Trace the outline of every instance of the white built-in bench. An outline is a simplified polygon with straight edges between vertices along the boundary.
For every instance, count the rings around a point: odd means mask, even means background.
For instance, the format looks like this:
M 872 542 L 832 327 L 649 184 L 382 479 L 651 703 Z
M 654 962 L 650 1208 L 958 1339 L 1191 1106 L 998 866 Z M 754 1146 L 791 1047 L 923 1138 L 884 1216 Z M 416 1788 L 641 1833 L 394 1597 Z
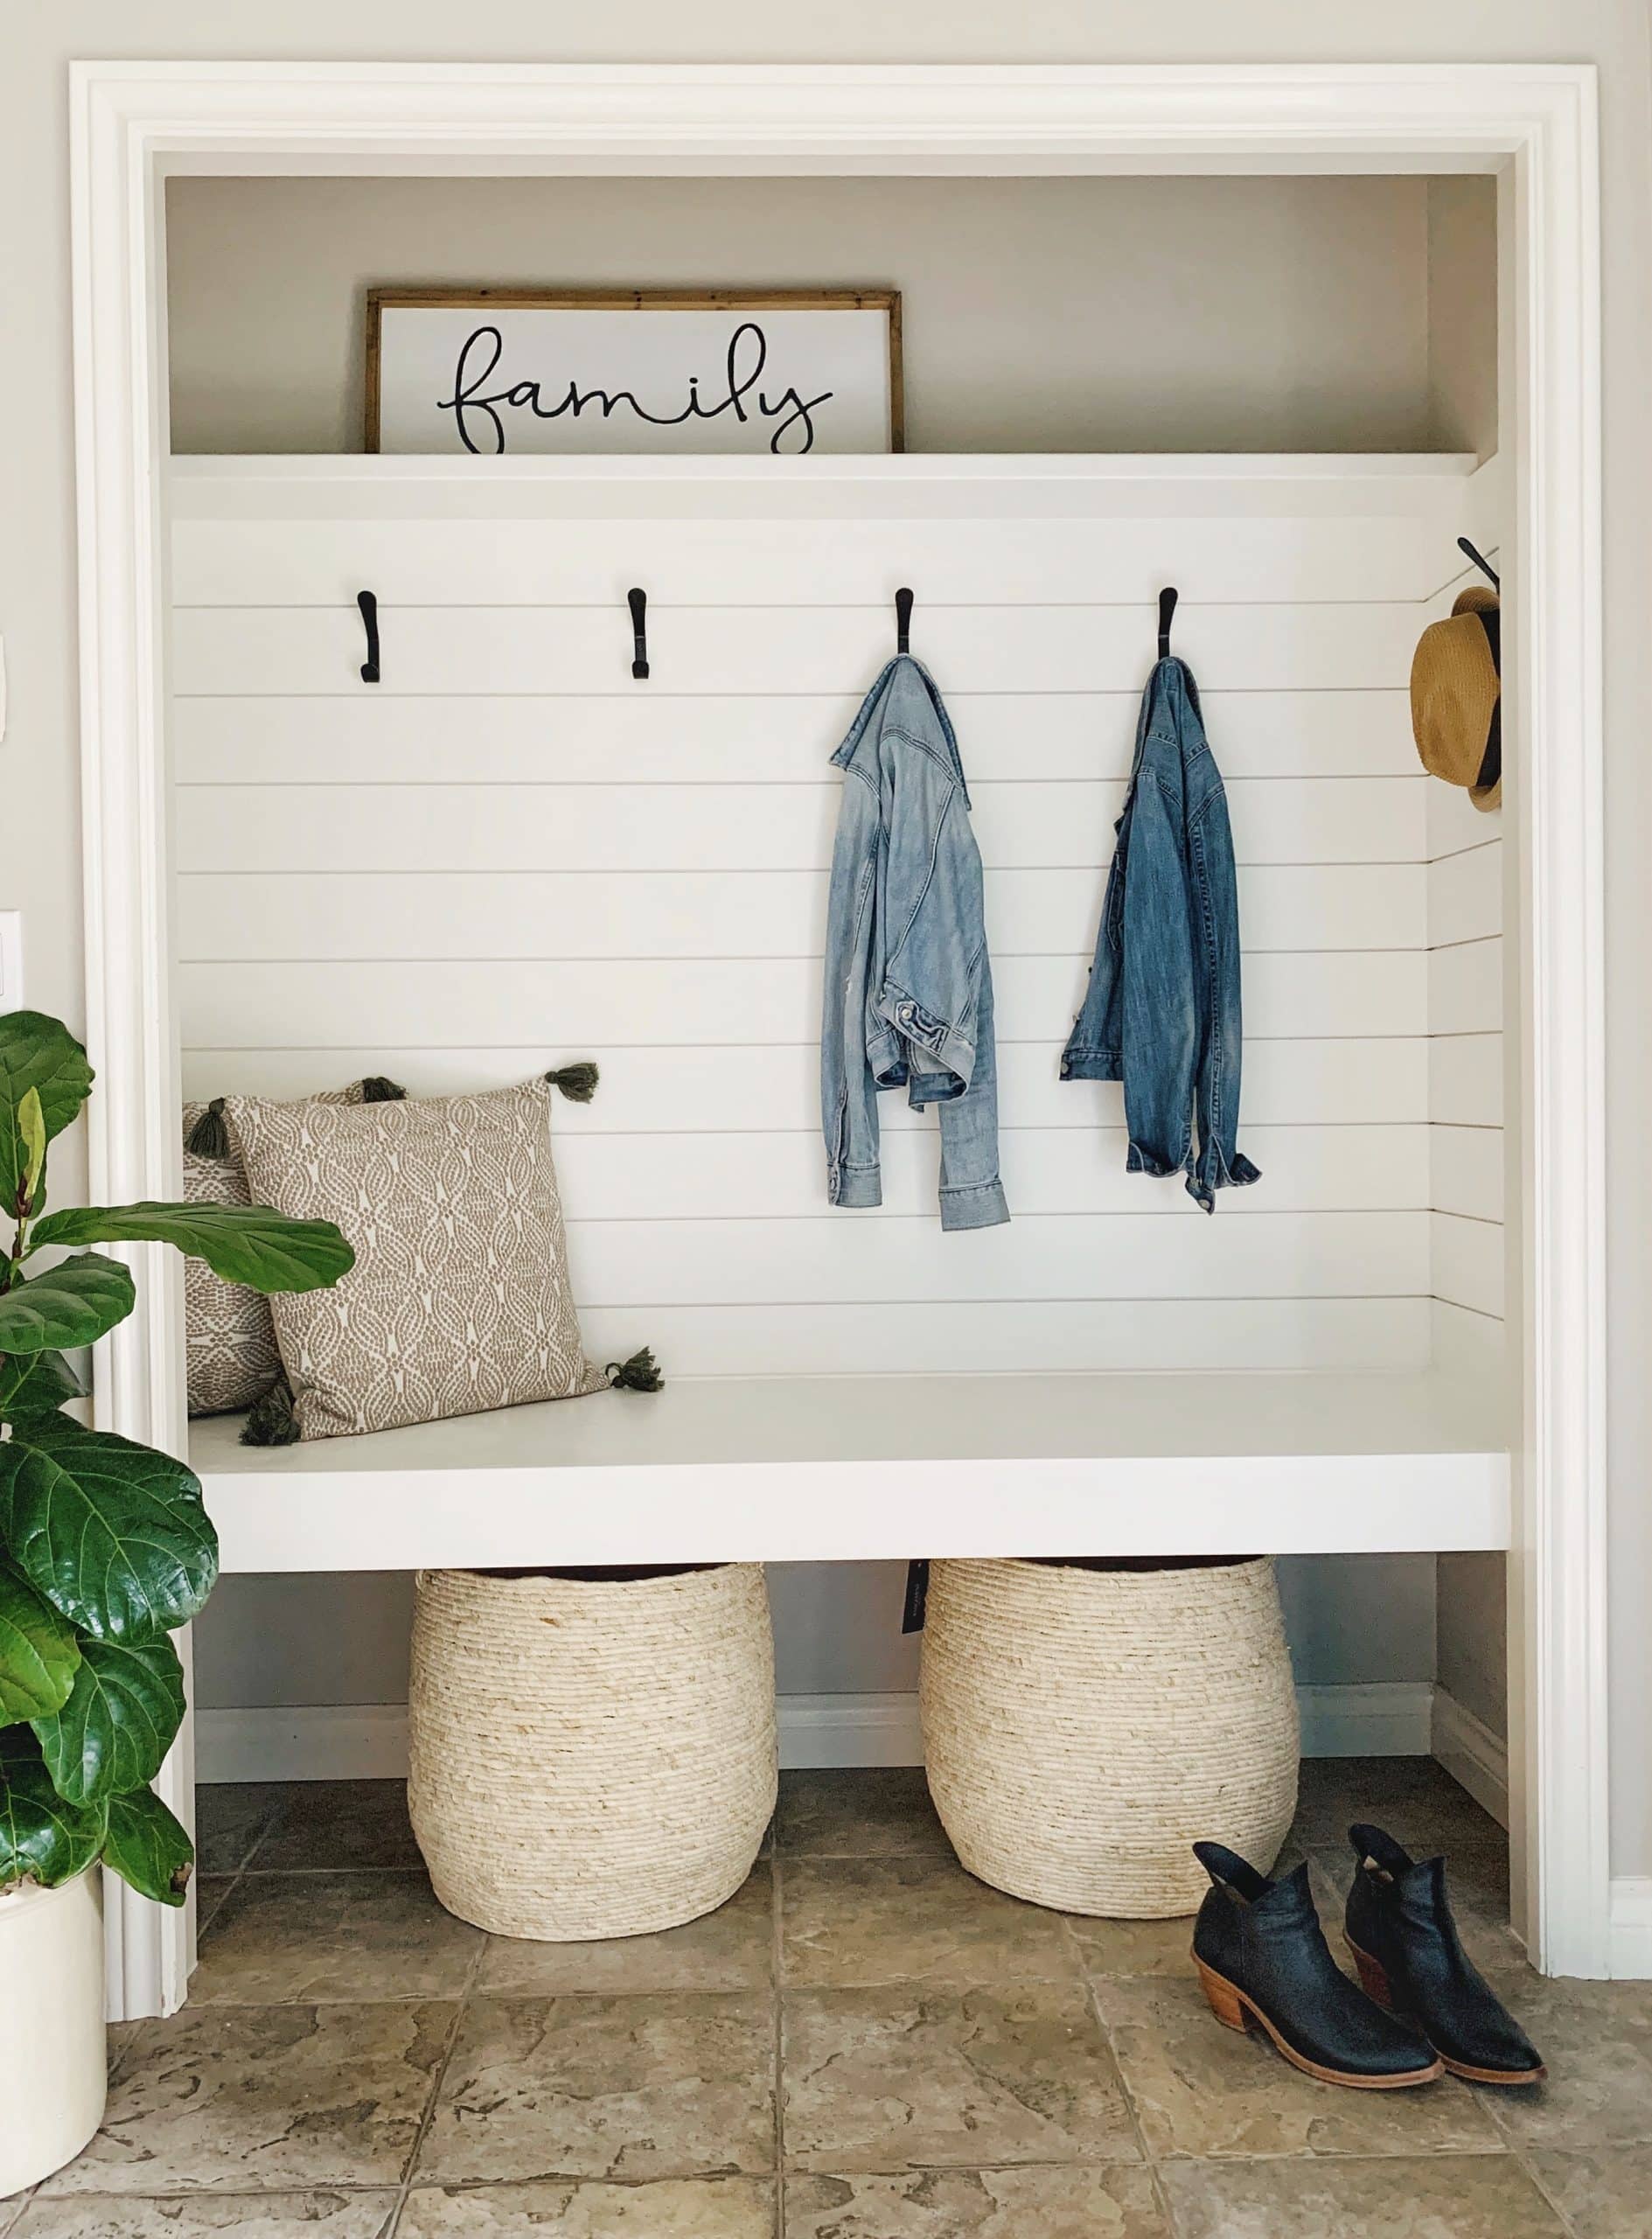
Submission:
M 915 1377 L 676 1381 L 655 1398 L 613 1393 L 276 1450 L 239 1446 L 240 1417 L 197 1422 L 190 1447 L 231 1573 L 717 1559 L 823 1560 L 944 1554 L 1112 1555 L 1492 1549 L 1509 1544 L 1509 1461 L 1472 1388 L 1430 1376 L 1167 1376 Z

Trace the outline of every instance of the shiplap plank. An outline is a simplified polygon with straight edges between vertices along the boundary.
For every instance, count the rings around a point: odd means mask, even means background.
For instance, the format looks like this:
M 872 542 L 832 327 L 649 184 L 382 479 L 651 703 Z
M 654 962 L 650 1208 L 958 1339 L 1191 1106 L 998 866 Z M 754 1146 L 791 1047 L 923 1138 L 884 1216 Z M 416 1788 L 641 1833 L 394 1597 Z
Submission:
M 221 871 L 667 870 L 687 868 L 775 871 L 822 868 L 830 861 L 843 781 L 791 786 L 371 786 L 192 787 L 179 792 L 177 811 L 178 868 Z M 1422 788 L 1410 779 L 1235 781 L 1228 789 L 1236 855 L 1242 863 L 1324 863 L 1415 861 L 1421 846 Z M 972 788 L 974 827 L 984 861 L 1006 868 L 1105 868 L 1126 790 L 1122 784 L 977 782 Z
M 198 1101 L 232 1092 L 295 1099 L 366 1074 L 386 1074 L 415 1094 L 439 1095 L 507 1085 L 576 1057 L 595 1057 L 602 1072 L 599 1090 L 590 1105 L 555 1104 L 558 1140 L 571 1135 L 801 1132 L 813 1136 L 819 1119 L 819 1044 L 796 1042 L 769 1046 L 756 1064 L 748 1048 L 615 1047 L 593 1040 L 586 1043 L 540 1042 L 504 1049 L 352 1044 L 330 1050 L 296 1046 L 208 1047 L 185 1044 L 184 1092 Z M 1411 1125 L 1427 1120 L 1429 1043 L 1422 1037 L 1363 1040 L 1248 1040 L 1244 1055 L 1242 1125 Z M 1000 1041 L 1000 1118 L 1003 1126 L 1094 1132 L 1122 1122 L 1122 1092 L 1115 1084 L 1061 1083 L 1051 1044 Z M 898 1094 L 880 1099 L 884 1134 L 934 1129 L 934 1114 L 913 1114 Z
M 766 1045 L 819 1033 L 821 967 L 811 959 L 735 960 L 676 974 L 649 960 L 551 963 L 426 962 L 306 964 L 193 963 L 178 966 L 180 1008 L 187 1041 L 221 1049 L 285 1043 L 343 1050 L 357 1047 L 369 1022 L 384 1043 L 404 1045 L 460 1036 L 467 1043 L 527 1044 L 554 1020 L 565 1043 Z M 1411 1036 L 1423 1015 L 1425 952 L 1402 952 L 1267 953 L 1246 959 L 1244 1014 L 1248 1032 L 1259 1036 Z M 999 1030 L 1005 1038 L 1044 1040 L 1052 1066 L 1082 1000 L 1088 958 L 1008 958 L 993 968 Z
M 1510 1333 L 1502 1317 L 1489 1317 L 1438 1297 L 1430 1301 L 1429 1364 L 1435 1376 L 1453 1380 L 1461 1390 L 1477 1390 L 1495 1395 L 1502 1393 L 1509 1379 Z
M 568 1222 L 569 1277 L 582 1305 L 835 1303 L 1046 1299 L 1411 1296 L 1428 1292 L 1429 1223 L 1449 1217 L 1415 1211 L 1319 1213 L 1171 1220 L 1153 1214 L 1028 1217 L 962 1236 L 944 1232 L 932 1213 L 905 1219 L 840 1214 L 837 1218 Z
M 686 695 L 651 685 L 630 696 L 499 696 L 478 683 L 473 694 L 381 696 L 367 689 L 303 700 L 207 695 L 174 700 L 171 731 L 177 778 L 185 784 L 394 783 L 792 784 L 820 781 L 860 703 L 861 694 Z M 1230 692 L 1216 687 L 1202 694 L 1213 748 L 1228 779 L 1259 777 L 1419 776 L 1405 689 Z M 1128 775 L 1144 670 L 1126 689 L 1042 696 L 1033 722 L 1020 695 L 958 693 L 941 680 L 971 785 L 1004 779 L 1122 779 Z
M 411 878 L 392 875 L 191 873 L 178 881 L 178 951 L 183 961 L 422 958 L 429 953 L 436 928 L 443 953 L 452 959 L 564 959 L 645 956 L 677 959 L 819 954 L 823 949 L 828 888 L 825 871 L 750 871 L 735 877 L 700 870 L 645 874 L 448 872 Z M 1247 951 L 1420 947 L 1425 938 L 1424 873 L 1421 864 L 1245 867 L 1239 875 L 1242 934 Z M 1072 953 L 1094 942 L 1104 882 L 1100 871 L 998 869 L 987 873 L 986 915 L 994 955 Z
M 1499 1223 L 1504 1218 L 1503 1134 L 1501 1128 L 1436 1125 L 1428 1131 L 1432 1181 L 1430 1201 L 1433 1210 Z
M 1427 917 L 1429 945 L 1441 945 L 1481 938 L 1502 932 L 1503 918 L 1502 900 L 1503 856 L 1501 841 L 1495 841 L 1432 861 L 1427 868 L 1428 891 Z
M 557 1151 L 559 1183 L 567 1216 L 582 1219 L 674 1219 L 688 1210 L 709 1218 L 836 1218 L 826 1198 L 824 1151 L 818 1133 L 562 1135 Z M 1425 1209 L 1430 1203 L 1427 1128 L 1354 1126 L 1244 1128 L 1242 1147 L 1262 1171 L 1258 1182 L 1225 1193 L 1222 1208 L 1242 1213 Z M 1179 1177 L 1155 1178 L 1126 1171 L 1126 1133 L 1121 1126 L 1093 1132 L 1002 1130 L 1000 1168 L 1013 1215 L 1161 1212 L 1199 1216 Z M 939 1147 L 934 1133 L 892 1134 L 882 1153 L 882 1217 L 898 1217 L 935 1210 Z
M 1502 808 L 1485 812 L 1474 807 L 1467 790 L 1431 778 L 1426 784 L 1426 855 L 1431 861 L 1496 843 L 1502 836 Z
M 1431 1216 L 1431 1245 L 1432 1287 L 1435 1296 L 1487 1315 L 1500 1316 L 1503 1310 L 1504 1263 L 1504 1230 L 1502 1224 L 1439 1211 Z
M 916 1315 L 908 1306 L 868 1302 L 847 1315 L 839 1307 L 805 1302 L 757 1306 L 581 1308 L 586 1348 L 597 1361 L 627 1357 L 644 1342 L 652 1345 L 667 1377 L 886 1374 L 895 1362 L 908 1374 L 1152 1372 L 1175 1364 L 1188 1371 L 1398 1371 L 1425 1368 L 1429 1359 L 1431 1302 L 1424 1298 L 929 1302 Z
M 1133 603 L 1150 608 L 1161 582 L 1179 579 L 1195 551 L 1200 597 L 1208 600 L 1392 601 L 1413 598 L 1432 558 L 1424 523 L 1406 517 L 1234 519 L 1219 515 L 1166 520 L 962 521 L 589 520 L 575 523 L 520 520 L 288 520 L 261 522 L 255 538 L 240 521 L 179 521 L 173 533 L 173 596 L 179 606 L 348 606 L 365 583 L 387 605 L 624 605 L 627 589 L 644 579 L 653 603 L 694 603 L 713 586 L 720 601 L 762 607 L 889 603 L 898 584 L 913 583 L 926 605 Z
M 1428 1020 L 1431 1032 L 1442 1036 L 1499 1030 L 1502 1022 L 1503 944 L 1500 935 L 1432 950 L 1428 952 Z
M 611 609 L 380 606 L 381 684 L 359 684 L 364 631 L 353 603 L 334 608 L 178 607 L 173 612 L 172 680 L 174 693 L 278 696 L 357 689 L 388 696 L 437 693 L 634 694 L 631 623 L 623 602 Z M 892 617 L 888 606 L 764 609 L 711 603 L 678 606 L 649 601 L 651 683 L 674 692 L 834 693 L 874 678 L 894 650 Z M 1140 687 L 1153 653 L 1153 617 L 1148 608 L 958 605 L 926 606 L 913 629 L 913 647 L 948 691 L 1010 691 L 1024 694 Z M 1405 683 L 1417 631 L 1412 603 L 1287 605 L 1188 603 L 1177 616 L 1177 651 L 1226 689 L 1391 689 Z
M 1439 1123 L 1499 1128 L 1502 1124 L 1503 1085 L 1502 1036 L 1496 1032 L 1432 1036 L 1430 1043 L 1430 1118 Z

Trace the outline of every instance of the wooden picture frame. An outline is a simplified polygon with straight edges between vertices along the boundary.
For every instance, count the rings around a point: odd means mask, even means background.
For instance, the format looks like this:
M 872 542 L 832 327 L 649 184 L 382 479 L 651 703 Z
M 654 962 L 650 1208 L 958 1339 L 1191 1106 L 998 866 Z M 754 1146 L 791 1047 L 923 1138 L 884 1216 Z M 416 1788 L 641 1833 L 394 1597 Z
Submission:
M 902 295 L 889 288 L 653 289 L 638 289 L 383 285 L 368 289 L 366 300 L 364 404 L 364 450 L 370 454 L 380 451 L 382 434 L 384 315 L 387 310 L 411 309 L 594 310 L 598 311 L 881 311 L 888 315 L 889 451 L 899 455 L 905 448 Z

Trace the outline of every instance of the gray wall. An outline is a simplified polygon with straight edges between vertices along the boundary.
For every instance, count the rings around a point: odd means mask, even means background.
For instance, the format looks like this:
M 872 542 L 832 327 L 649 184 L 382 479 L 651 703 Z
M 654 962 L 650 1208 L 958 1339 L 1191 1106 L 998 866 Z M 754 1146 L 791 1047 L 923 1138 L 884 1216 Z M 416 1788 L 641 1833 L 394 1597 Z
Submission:
M 1612 1508 L 1613 1859 L 1617 1873 L 1652 1873 L 1652 1639 L 1643 1616 L 1652 1582 L 1652 1522 L 1647 1499 L 1649 1390 L 1643 1365 L 1652 1336 L 1652 1181 L 1643 1155 L 1644 1110 L 1652 1079 L 1652 885 L 1643 875 L 1652 788 L 1644 742 L 1652 691 L 1652 520 L 1645 500 L 1652 452 L 1643 390 L 1652 346 L 1652 115 L 1645 0 L 1395 0 L 1380 12 L 1307 10 L 1299 0 L 1164 0 L 1154 9 L 1099 10 L 1076 0 L 842 0 L 832 10 L 776 11 L 752 0 L 708 0 L 694 12 L 656 0 L 597 13 L 549 0 L 501 0 L 464 15 L 425 0 L 289 0 L 281 10 L 226 10 L 214 0 L 60 0 L 56 7 L 13 10 L 7 25 L 6 120 L 0 136 L 0 234 L 8 303 L 27 344 L 0 354 L 0 419 L 13 436 L 5 455 L 0 603 L 10 660 L 10 727 L 0 750 L 0 799 L 27 801 L 28 844 L 8 849 L 0 904 L 24 909 L 32 1000 L 82 1019 L 68 214 L 66 62 L 83 55 L 511 60 L 1164 61 L 1597 59 L 1603 66 L 1607 817 L 1608 1192 L 1614 1210 L 1607 1365 Z M 66 1197 L 76 1176 L 65 1158 L 56 1181 Z

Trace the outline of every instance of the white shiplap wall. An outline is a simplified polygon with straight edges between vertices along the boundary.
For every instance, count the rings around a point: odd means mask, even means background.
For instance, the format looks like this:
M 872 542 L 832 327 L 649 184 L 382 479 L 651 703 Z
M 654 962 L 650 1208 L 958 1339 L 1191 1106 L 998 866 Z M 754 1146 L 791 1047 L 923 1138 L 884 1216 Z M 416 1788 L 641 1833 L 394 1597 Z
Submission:
M 1414 1367 L 1439 1338 L 1451 1113 L 1497 1071 L 1475 1038 L 1432 1031 L 1430 950 L 1446 920 L 1405 694 L 1412 645 L 1472 506 L 1464 461 L 903 460 L 773 475 L 444 466 L 414 461 L 179 461 L 172 485 L 178 952 L 186 1092 L 296 1093 L 371 1069 L 435 1093 L 594 1055 L 603 1081 L 591 1106 L 557 1106 L 558 1159 L 588 1340 L 599 1358 L 652 1340 L 672 1374 L 936 1370 Z M 914 640 L 949 701 L 976 805 L 997 986 L 1008 1229 L 943 1238 L 935 1218 L 935 1130 L 886 1099 L 885 1207 L 850 1216 L 826 1207 L 817 1111 L 819 952 L 838 780 L 826 761 L 893 642 L 893 589 L 916 589 Z M 1244 1145 L 1265 1176 L 1202 1221 L 1176 1184 L 1126 1176 L 1119 1091 L 1058 1083 L 1056 1058 L 1083 991 L 1162 582 L 1181 587 L 1175 642 L 1195 668 L 1233 808 L 1246 956 Z M 784 1685 L 805 1690 L 910 1685 L 912 1647 L 891 1631 L 899 1579 L 849 1580 L 777 1573 Z M 1316 1560 L 1286 1583 L 1301 1622 L 1334 1622 L 1342 1586 Z M 1432 1623 L 1432 1587 L 1395 1562 L 1384 1631 Z M 385 681 L 361 686 L 358 589 L 380 596 Z M 626 588 L 648 589 L 651 680 L 632 682 Z
M 1478 994 L 1430 952 L 1428 803 L 1405 722 L 1408 659 L 1464 478 L 1460 462 L 1135 463 L 973 463 L 954 478 L 931 462 L 889 462 L 883 480 L 824 474 L 772 488 L 631 474 L 619 487 L 496 477 L 491 490 L 342 461 L 307 476 L 241 462 L 191 464 L 175 481 L 173 680 L 179 965 L 187 1092 L 298 1092 L 370 1067 L 429 1092 L 593 1054 L 604 1077 L 594 1106 L 556 1114 L 573 1265 L 597 1352 L 648 1336 L 673 1371 L 1412 1365 L 1425 1357 L 1440 1220 L 1430 1182 L 1431 998 L 1455 1015 Z M 826 876 L 839 790 L 826 760 L 891 643 L 893 588 L 917 589 L 914 641 L 949 699 L 976 803 L 998 991 L 1008 1229 L 943 1238 L 934 1218 L 935 1132 L 890 1101 L 886 1205 L 864 1217 L 826 1206 L 814 1099 Z M 1246 955 L 1245 1146 L 1265 1178 L 1202 1221 L 1178 1185 L 1126 1176 L 1118 1091 L 1058 1084 L 1056 1060 L 1082 992 L 1153 635 L 1152 597 L 1164 579 L 1181 586 L 1175 642 L 1199 673 L 1233 809 Z M 359 587 L 379 595 L 385 680 L 360 685 Z M 631 681 L 624 589 L 648 588 L 651 680 Z

